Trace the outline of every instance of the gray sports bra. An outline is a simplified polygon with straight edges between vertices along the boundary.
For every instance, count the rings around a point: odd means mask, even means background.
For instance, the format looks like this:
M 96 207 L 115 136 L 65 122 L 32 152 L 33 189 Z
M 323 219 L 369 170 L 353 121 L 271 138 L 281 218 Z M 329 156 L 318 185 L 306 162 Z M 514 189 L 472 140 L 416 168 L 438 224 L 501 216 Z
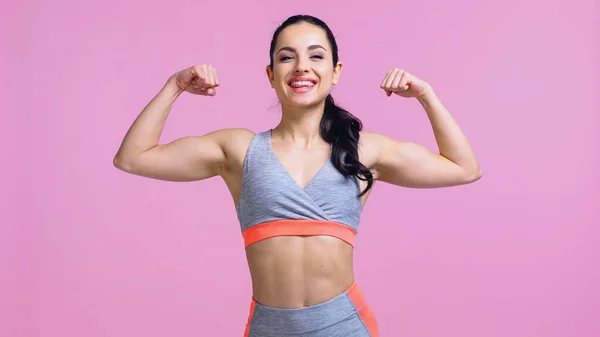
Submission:
M 299 186 L 277 158 L 272 147 L 270 130 L 256 134 L 251 142 L 244 159 L 242 184 L 237 209 L 237 213 L 246 247 L 255 242 L 275 236 L 302 236 L 323 235 L 336 237 L 352 245 L 359 225 L 362 210 L 359 181 L 356 177 L 344 177 L 333 165 L 330 158 L 320 169 L 304 189 Z

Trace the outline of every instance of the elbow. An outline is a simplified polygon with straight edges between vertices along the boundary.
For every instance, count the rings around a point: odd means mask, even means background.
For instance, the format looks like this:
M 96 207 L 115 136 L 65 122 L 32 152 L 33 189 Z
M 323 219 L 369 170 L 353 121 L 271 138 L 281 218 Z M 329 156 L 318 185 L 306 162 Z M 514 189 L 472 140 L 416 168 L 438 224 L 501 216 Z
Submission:
M 125 172 L 129 172 L 128 173 L 133 171 L 133 166 L 131 162 L 131 160 L 129 160 L 122 155 L 118 153 L 117 153 L 113 159 L 113 166 L 118 169 Z
M 473 168 L 468 170 L 466 176 L 466 183 L 472 183 L 478 181 L 482 176 L 483 175 L 481 167 L 478 165 L 477 165 Z

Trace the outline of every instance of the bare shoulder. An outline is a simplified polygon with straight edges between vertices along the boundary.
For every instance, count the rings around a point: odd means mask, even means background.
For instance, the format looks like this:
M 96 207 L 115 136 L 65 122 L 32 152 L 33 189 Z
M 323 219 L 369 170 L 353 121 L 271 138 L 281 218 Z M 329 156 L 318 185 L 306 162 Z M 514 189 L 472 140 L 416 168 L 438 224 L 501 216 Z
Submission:
M 220 136 L 230 140 L 237 141 L 237 140 L 250 139 L 250 140 L 257 134 L 254 132 L 246 128 L 226 128 L 216 131 L 220 133 Z
M 221 143 L 226 154 L 230 154 L 231 155 L 240 152 L 245 152 L 251 141 L 255 137 L 256 133 L 248 129 L 244 128 L 229 128 L 220 130 L 221 135 L 219 135 Z
M 244 128 L 225 128 L 227 129 L 222 129 L 215 132 L 215 136 L 220 144 L 225 155 L 224 172 L 234 172 L 239 170 L 242 166 L 246 152 L 251 142 L 256 135 L 256 133 L 251 130 Z
M 223 129 L 215 130 L 203 136 L 196 137 L 198 138 L 209 138 L 216 142 L 226 154 L 229 154 L 237 151 L 240 147 L 243 148 L 245 144 L 250 142 L 256 134 L 252 131 L 244 128 L 225 128 Z

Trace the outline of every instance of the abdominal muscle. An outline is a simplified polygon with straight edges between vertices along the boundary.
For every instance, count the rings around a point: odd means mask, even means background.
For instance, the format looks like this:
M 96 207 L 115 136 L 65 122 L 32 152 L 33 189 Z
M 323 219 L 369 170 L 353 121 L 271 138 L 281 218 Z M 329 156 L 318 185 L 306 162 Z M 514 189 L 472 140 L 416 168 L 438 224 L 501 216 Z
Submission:
M 255 243 L 245 248 L 252 281 L 254 300 L 262 305 L 280 308 L 300 308 L 310 306 L 324 302 L 342 293 L 350 287 L 354 281 L 353 266 L 353 247 L 343 241 L 336 238 L 325 236 L 310 236 L 306 237 L 292 236 L 283 236 L 266 239 Z

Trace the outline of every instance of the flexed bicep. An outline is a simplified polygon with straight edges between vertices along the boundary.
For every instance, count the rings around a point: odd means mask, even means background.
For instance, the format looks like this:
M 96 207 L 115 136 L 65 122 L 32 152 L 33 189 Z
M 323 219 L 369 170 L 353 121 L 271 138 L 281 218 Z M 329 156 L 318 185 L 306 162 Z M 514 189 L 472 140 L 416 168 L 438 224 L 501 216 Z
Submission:
M 140 153 L 124 162 L 116 166 L 123 171 L 137 175 L 161 180 L 174 181 L 192 181 L 205 179 L 217 175 L 220 167 L 224 162 L 225 158 L 224 151 L 215 136 L 217 132 L 201 136 L 192 136 L 180 138 L 169 143 L 159 145 Z
M 422 145 L 410 142 L 400 142 L 384 136 L 378 135 L 375 137 L 380 147 L 379 155 L 376 163 L 373 168 L 377 180 L 400 186 L 415 188 L 428 188 L 445 187 L 466 184 L 478 179 L 478 176 L 471 175 L 469 170 L 465 170 L 464 168 L 441 155 L 432 152 Z

